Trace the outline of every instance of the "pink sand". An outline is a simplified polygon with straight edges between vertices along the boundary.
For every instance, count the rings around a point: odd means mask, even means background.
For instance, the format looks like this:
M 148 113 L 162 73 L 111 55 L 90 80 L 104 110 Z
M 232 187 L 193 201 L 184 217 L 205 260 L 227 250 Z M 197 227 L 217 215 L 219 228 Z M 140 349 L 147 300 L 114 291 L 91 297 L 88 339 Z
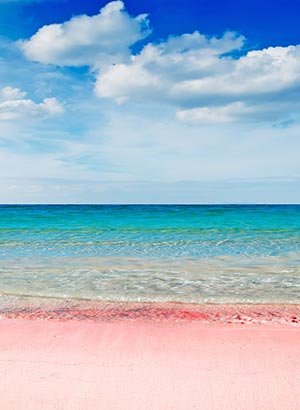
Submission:
M 256 410 L 300 410 L 300 328 L 286 325 L 269 325 L 205 324 L 200 322 L 180 323 L 169 321 L 158 323 L 143 321 L 90 322 L 84 321 L 61 322 L 47 320 L 1 319 L 0 327 L 0 409 L 7 410 L 97 410 L 129 410 L 190 410 L 194 409 L 209 410 Z

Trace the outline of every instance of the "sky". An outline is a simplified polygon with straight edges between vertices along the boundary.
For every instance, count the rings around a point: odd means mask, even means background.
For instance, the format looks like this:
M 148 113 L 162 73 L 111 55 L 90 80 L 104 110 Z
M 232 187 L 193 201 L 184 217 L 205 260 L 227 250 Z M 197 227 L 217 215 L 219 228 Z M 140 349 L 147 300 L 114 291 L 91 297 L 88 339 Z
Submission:
M 0 203 L 300 203 L 300 33 L 298 21 L 300 3 L 296 0 L 264 2 L 256 0 L 120 0 L 108 2 L 101 0 L 0 0 Z

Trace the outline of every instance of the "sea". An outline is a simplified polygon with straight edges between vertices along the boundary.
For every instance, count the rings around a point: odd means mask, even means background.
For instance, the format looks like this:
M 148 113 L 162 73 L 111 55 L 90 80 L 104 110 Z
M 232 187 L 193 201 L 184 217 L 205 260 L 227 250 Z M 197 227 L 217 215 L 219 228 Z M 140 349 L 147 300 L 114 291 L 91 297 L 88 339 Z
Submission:
M 235 303 L 246 304 L 300 304 L 300 206 L 296 205 L 0 205 L 0 302 L 32 298 L 36 300 L 51 300 L 130 302 L 172 302 L 204 304 L 208 303 L 219 304 Z

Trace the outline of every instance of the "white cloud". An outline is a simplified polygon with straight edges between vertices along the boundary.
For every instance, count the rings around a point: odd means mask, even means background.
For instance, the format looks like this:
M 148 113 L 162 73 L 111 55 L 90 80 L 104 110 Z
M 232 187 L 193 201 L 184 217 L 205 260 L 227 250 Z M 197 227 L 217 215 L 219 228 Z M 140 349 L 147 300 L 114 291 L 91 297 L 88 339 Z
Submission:
M 98 74 L 95 91 L 98 97 L 112 98 L 116 100 L 154 100 L 174 105 L 178 109 L 177 117 L 182 120 L 201 123 L 224 122 L 236 121 L 240 118 L 259 119 L 273 120 L 278 115 L 283 118 L 299 110 L 300 98 L 295 94 L 299 88 L 299 68 L 300 46 L 274 47 L 249 52 L 237 58 L 229 54 L 235 50 L 242 50 L 243 38 L 228 32 L 221 38 L 208 38 L 196 33 L 173 37 L 157 45 L 149 44 L 137 55 L 132 57 L 130 63 L 113 65 Z M 278 106 L 282 107 L 283 101 L 285 110 L 279 112 Z
M 117 171 L 122 175 L 127 174 L 129 180 L 139 179 L 144 180 L 172 182 L 183 180 L 198 181 L 238 177 L 242 178 L 261 177 L 272 177 L 280 175 L 291 176 L 299 175 L 300 167 L 297 157 L 300 145 L 299 134 L 299 126 L 295 123 L 287 128 L 274 129 L 268 124 L 233 124 L 228 121 L 224 124 L 216 123 L 209 123 L 200 127 L 187 125 L 174 120 L 168 107 L 163 108 L 158 104 L 150 104 L 147 118 L 143 106 L 134 106 L 134 114 L 130 105 L 115 108 L 106 124 L 89 136 L 89 142 L 93 141 L 93 146 L 90 146 L 88 157 L 90 163 L 105 164 L 110 164 L 111 169 Z
M 203 35 L 198 32 L 171 37 L 156 44 L 147 43 L 138 54 L 131 54 L 130 46 L 147 36 L 149 32 L 147 15 L 131 16 L 125 11 L 123 1 L 112 1 L 100 10 L 99 14 L 91 17 L 85 15 L 77 16 L 62 24 L 54 24 L 42 27 L 31 39 L 20 42 L 20 46 L 27 58 L 44 63 L 50 63 L 63 66 L 90 66 L 96 78 L 95 95 L 101 98 L 112 98 L 120 105 L 131 100 L 135 102 L 156 102 L 173 106 L 176 111 L 176 117 L 182 121 L 203 124 L 243 121 L 269 121 L 273 122 L 291 121 L 296 117 L 300 107 L 299 88 L 299 71 L 300 45 L 285 47 L 275 47 L 245 52 L 245 37 L 235 32 L 227 32 L 221 37 Z
M 209 73 L 206 75 L 186 80 L 174 85 L 171 91 L 174 96 L 183 94 L 187 97 L 200 96 L 200 97 L 213 96 L 224 96 L 231 100 L 237 97 L 248 97 L 254 95 L 260 95 L 268 93 L 273 94 L 297 85 L 299 81 L 299 68 L 300 46 L 290 46 L 288 47 L 272 47 L 261 50 L 252 51 L 237 59 L 219 57 L 215 62 L 222 70 L 217 73 Z
M 274 104 L 270 98 L 269 102 L 266 98 L 265 100 L 256 102 L 235 102 L 218 106 L 213 105 L 209 106 L 184 109 L 179 109 L 176 113 L 177 118 L 182 121 L 194 124 L 217 124 L 243 121 L 252 122 L 274 122 L 274 126 L 275 128 L 279 118 L 285 118 L 295 111 L 300 108 L 300 102 L 282 101 L 275 101 Z M 283 125 L 284 127 L 288 127 L 294 123 L 294 119 L 287 119 L 278 122 Z
M 223 37 L 219 38 L 214 37 L 210 38 L 203 36 L 198 31 L 191 34 L 185 34 L 181 36 L 171 37 L 166 41 L 156 45 L 152 44 L 146 45 L 140 54 L 131 57 L 131 61 L 126 64 L 118 64 L 108 67 L 104 72 L 100 72 L 98 77 L 95 92 L 100 97 L 107 97 L 114 98 L 135 96 L 142 98 L 151 96 L 157 100 L 166 99 L 170 99 L 170 93 L 175 84 L 220 70 L 220 67 L 216 64 L 220 55 L 231 51 L 238 50 L 242 47 L 244 41 L 243 37 L 231 32 L 225 33 Z
M 122 106 L 110 114 L 112 119 L 98 130 L 93 126 L 93 132 L 83 142 L 83 135 L 79 141 L 72 140 L 58 131 L 56 135 L 47 131 L 27 129 L 21 140 L 16 138 L 13 145 L 0 148 L 0 160 L 2 175 L 0 194 L 3 202 L 63 202 L 92 202 L 96 203 L 127 202 L 261 202 L 297 202 L 299 198 L 299 177 L 300 166 L 298 156 L 300 145 L 298 125 L 283 129 L 247 127 L 243 130 L 239 125 L 226 124 L 221 127 L 217 124 L 213 126 L 191 127 L 175 121 L 165 122 L 163 118 L 159 121 L 137 115 L 129 117 Z M 44 149 L 39 151 L 33 148 L 33 142 L 44 143 L 51 142 L 51 150 Z M 16 134 L 24 132 L 23 123 Z M 27 143 L 25 152 L 21 149 Z
M 24 98 L 27 93 L 17 88 L 8 87 L 4 87 L 0 92 L 0 120 L 10 120 L 25 117 L 25 118 L 32 117 L 49 117 L 58 115 L 63 113 L 63 107 L 56 98 L 45 98 L 42 102 L 38 103 L 34 102 L 33 100 Z
M 61 24 L 53 24 L 42 27 L 39 31 L 28 40 L 20 41 L 19 44 L 28 59 L 47 64 L 53 64 L 61 66 L 82 66 L 87 65 L 96 68 L 123 61 L 130 55 L 129 47 L 149 34 L 147 15 L 143 14 L 136 17 L 132 17 L 126 12 L 122 1 L 112 1 L 100 10 L 99 14 L 92 16 L 82 15 L 74 17 L 70 20 Z
M 23 91 L 22 91 L 18 88 L 12 88 L 14 87 L 6 86 L 8 87 L 4 87 L 0 92 L 2 99 L 6 100 L 10 100 L 23 99 L 26 95 L 27 93 Z
M 181 120 L 193 123 L 198 123 L 215 124 L 222 123 L 231 122 L 237 117 L 242 114 L 247 115 L 245 114 L 250 113 L 254 110 L 246 107 L 243 103 L 237 102 L 235 103 L 218 107 L 209 107 L 195 108 L 184 110 L 179 110 L 177 113 L 177 117 Z

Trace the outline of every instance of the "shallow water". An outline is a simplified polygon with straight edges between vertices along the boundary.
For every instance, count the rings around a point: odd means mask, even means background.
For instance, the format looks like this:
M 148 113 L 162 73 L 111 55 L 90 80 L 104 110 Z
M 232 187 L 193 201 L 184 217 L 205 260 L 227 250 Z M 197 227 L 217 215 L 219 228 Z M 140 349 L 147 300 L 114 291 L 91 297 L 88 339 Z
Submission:
M 300 206 L 198 206 L 194 205 L 138 206 L 44 206 L 0 206 L 0 294 L 9 298 L 28 297 L 82 300 L 139 301 L 170 301 L 202 303 L 300 303 Z

